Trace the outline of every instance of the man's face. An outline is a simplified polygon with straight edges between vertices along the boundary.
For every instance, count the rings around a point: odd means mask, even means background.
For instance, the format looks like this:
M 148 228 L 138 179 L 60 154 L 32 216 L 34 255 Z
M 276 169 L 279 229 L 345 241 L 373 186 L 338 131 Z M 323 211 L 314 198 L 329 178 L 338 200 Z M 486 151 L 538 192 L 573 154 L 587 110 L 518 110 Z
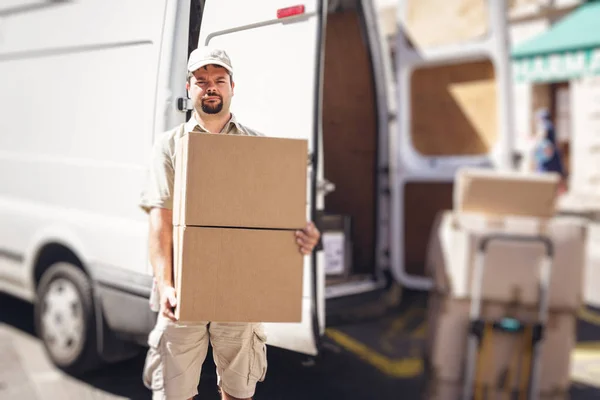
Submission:
M 210 114 L 229 113 L 229 109 L 234 92 L 233 90 L 234 86 L 230 76 L 225 68 L 213 65 L 209 65 L 195 71 L 186 86 L 196 111 L 201 114 Z

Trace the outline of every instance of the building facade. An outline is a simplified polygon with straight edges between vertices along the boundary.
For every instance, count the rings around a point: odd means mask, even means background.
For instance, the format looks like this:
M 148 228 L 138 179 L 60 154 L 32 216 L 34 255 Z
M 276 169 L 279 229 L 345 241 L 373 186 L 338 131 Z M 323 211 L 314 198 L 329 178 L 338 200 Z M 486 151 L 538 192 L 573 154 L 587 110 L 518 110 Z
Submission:
M 511 9 L 511 39 L 513 51 L 513 58 L 515 129 L 518 150 L 525 155 L 529 151 L 532 138 L 535 132 L 534 122 L 536 109 L 545 108 L 549 110 L 553 119 L 568 175 L 568 182 L 570 199 L 585 202 L 600 195 L 600 21 L 600 2 L 575 0 L 534 0 L 521 2 Z

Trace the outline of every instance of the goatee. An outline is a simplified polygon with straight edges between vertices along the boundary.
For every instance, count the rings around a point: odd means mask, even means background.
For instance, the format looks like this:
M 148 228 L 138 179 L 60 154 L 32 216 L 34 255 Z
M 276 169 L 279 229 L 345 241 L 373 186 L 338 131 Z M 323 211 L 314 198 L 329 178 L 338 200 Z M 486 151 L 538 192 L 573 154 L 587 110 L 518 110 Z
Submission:
M 224 102 L 220 101 L 216 104 L 211 104 L 204 102 L 202 102 L 201 107 L 204 113 L 209 114 L 217 114 L 221 112 L 223 108 L 223 103 Z

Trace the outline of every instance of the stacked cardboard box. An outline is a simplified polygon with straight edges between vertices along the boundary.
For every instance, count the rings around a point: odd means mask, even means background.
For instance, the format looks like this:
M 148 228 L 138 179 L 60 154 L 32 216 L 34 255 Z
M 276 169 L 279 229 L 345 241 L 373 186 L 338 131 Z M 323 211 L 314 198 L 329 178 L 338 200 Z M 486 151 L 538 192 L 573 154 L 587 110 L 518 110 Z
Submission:
M 449 400 L 461 398 L 467 351 L 467 339 L 472 289 L 471 282 L 478 245 L 484 235 L 495 233 L 535 236 L 542 235 L 549 237 L 554 246 L 554 253 L 549 292 L 549 315 L 541 348 L 541 369 L 539 385 L 541 399 L 565 399 L 569 387 L 570 353 L 575 343 L 577 313 L 582 303 L 583 278 L 587 229 L 579 220 L 553 217 L 554 198 L 558 181 L 557 177 L 542 175 L 503 174 L 495 172 L 464 170 L 457 176 L 454 211 L 446 211 L 439 214 L 433 229 L 428 251 L 428 270 L 434 280 L 434 289 L 428 307 L 428 334 L 426 342 L 426 361 L 428 376 L 427 398 Z M 481 317 L 485 319 L 515 318 L 527 322 L 537 321 L 540 264 L 545 255 L 545 248 L 541 243 L 496 241 L 490 243 L 485 254 Z M 516 390 L 519 377 L 508 374 L 515 362 L 512 356 L 525 354 L 522 348 L 522 336 L 494 331 L 491 357 L 477 368 L 478 381 L 488 387 L 488 395 L 504 393 L 507 388 Z
M 189 133 L 178 142 L 175 173 L 173 222 L 174 226 L 174 269 L 175 287 L 178 294 L 178 305 L 175 312 L 180 321 L 278 322 L 299 322 L 301 318 L 303 259 L 295 239 L 295 230 L 303 228 L 306 224 L 307 142 L 303 140 L 196 133 Z
M 332 214 L 322 213 L 319 218 L 322 240 L 325 256 L 325 272 L 327 279 L 327 284 L 346 280 L 351 273 L 352 263 L 352 253 L 353 243 L 351 239 L 352 226 L 351 221 L 351 217 L 347 215 Z

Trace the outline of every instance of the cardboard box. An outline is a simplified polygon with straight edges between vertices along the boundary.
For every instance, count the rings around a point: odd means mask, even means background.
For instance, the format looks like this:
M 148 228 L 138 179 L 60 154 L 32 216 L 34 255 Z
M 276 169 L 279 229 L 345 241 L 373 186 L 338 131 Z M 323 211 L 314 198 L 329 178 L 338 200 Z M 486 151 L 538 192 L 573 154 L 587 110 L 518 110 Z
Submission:
M 454 298 L 469 298 L 472 292 L 471 283 L 476 255 L 480 241 L 486 234 L 497 233 L 531 235 L 547 235 L 554 243 L 554 253 L 549 296 L 550 309 L 575 311 L 581 307 L 583 300 L 583 284 L 585 269 L 587 230 L 586 224 L 578 218 L 558 217 L 547 220 L 523 217 L 502 217 L 494 218 L 471 214 L 461 214 L 447 211 L 439 214 L 433 229 L 427 256 L 427 272 L 433 277 L 435 290 Z M 514 302 L 526 305 L 536 305 L 539 298 L 538 290 L 540 266 L 545 256 L 545 249 L 540 243 L 528 242 L 493 241 L 489 244 L 485 253 L 484 274 L 482 293 L 483 299 L 501 302 Z
M 469 313 L 470 301 L 453 299 L 437 294 L 432 294 L 428 306 L 428 328 L 426 340 L 427 363 L 430 367 L 429 374 L 432 381 L 462 382 L 467 351 L 467 335 L 469 323 Z M 577 316 L 575 312 L 562 313 L 552 312 L 549 317 L 541 348 L 541 364 L 539 386 L 542 393 L 556 393 L 568 388 L 570 383 L 570 354 L 576 343 L 576 330 Z M 493 336 L 493 354 L 488 360 L 488 364 L 480 370 L 482 382 L 500 388 L 510 363 L 515 361 L 512 356 L 519 352 L 519 336 L 507 333 L 495 332 Z M 486 302 L 482 309 L 482 317 L 493 319 L 512 317 L 527 321 L 537 321 L 537 309 L 518 307 L 503 304 Z
M 205 226 L 286 229 L 301 229 L 306 225 L 307 195 L 307 140 L 198 133 L 191 133 L 184 136 L 179 142 L 174 188 L 173 224 L 177 226 Z
M 187 227 L 175 227 L 174 253 L 175 287 L 178 294 L 178 306 L 174 312 L 180 321 L 261 322 L 300 322 L 302 309 L 303 257 L 296 244 L 293 231 L 281 230 Z
M 556 206 L 556 196 L 560 177 L 554 173 L 536 173 L 502 172 L 487 169 L 465 168 L 458 171 L 454 188 L 454 210 L 458 212 L 468 212 L 500 216 L 506 215 L 550 218 L 555 214 Z
M 215 321 L 226 322 L 301 322 L 304 258 L 297 245 L 294 232 L 306 225 L 307 144 L 305 140 L 192 133 L 184 136 L 178 145 L 174 188 L 174 281 L 179 301 L 174 313 L 181 322 Z
M 327 214 L 322 214 L 317 219 L 318 223 L 318 227 L 322 235 L 321 239 L 325 256 L 325 273 L 327 277 L 347 278 L 351 274 L 353 244 L 351 236 L 352 232 L 352 221 L 351 217 L 347 215 Z

